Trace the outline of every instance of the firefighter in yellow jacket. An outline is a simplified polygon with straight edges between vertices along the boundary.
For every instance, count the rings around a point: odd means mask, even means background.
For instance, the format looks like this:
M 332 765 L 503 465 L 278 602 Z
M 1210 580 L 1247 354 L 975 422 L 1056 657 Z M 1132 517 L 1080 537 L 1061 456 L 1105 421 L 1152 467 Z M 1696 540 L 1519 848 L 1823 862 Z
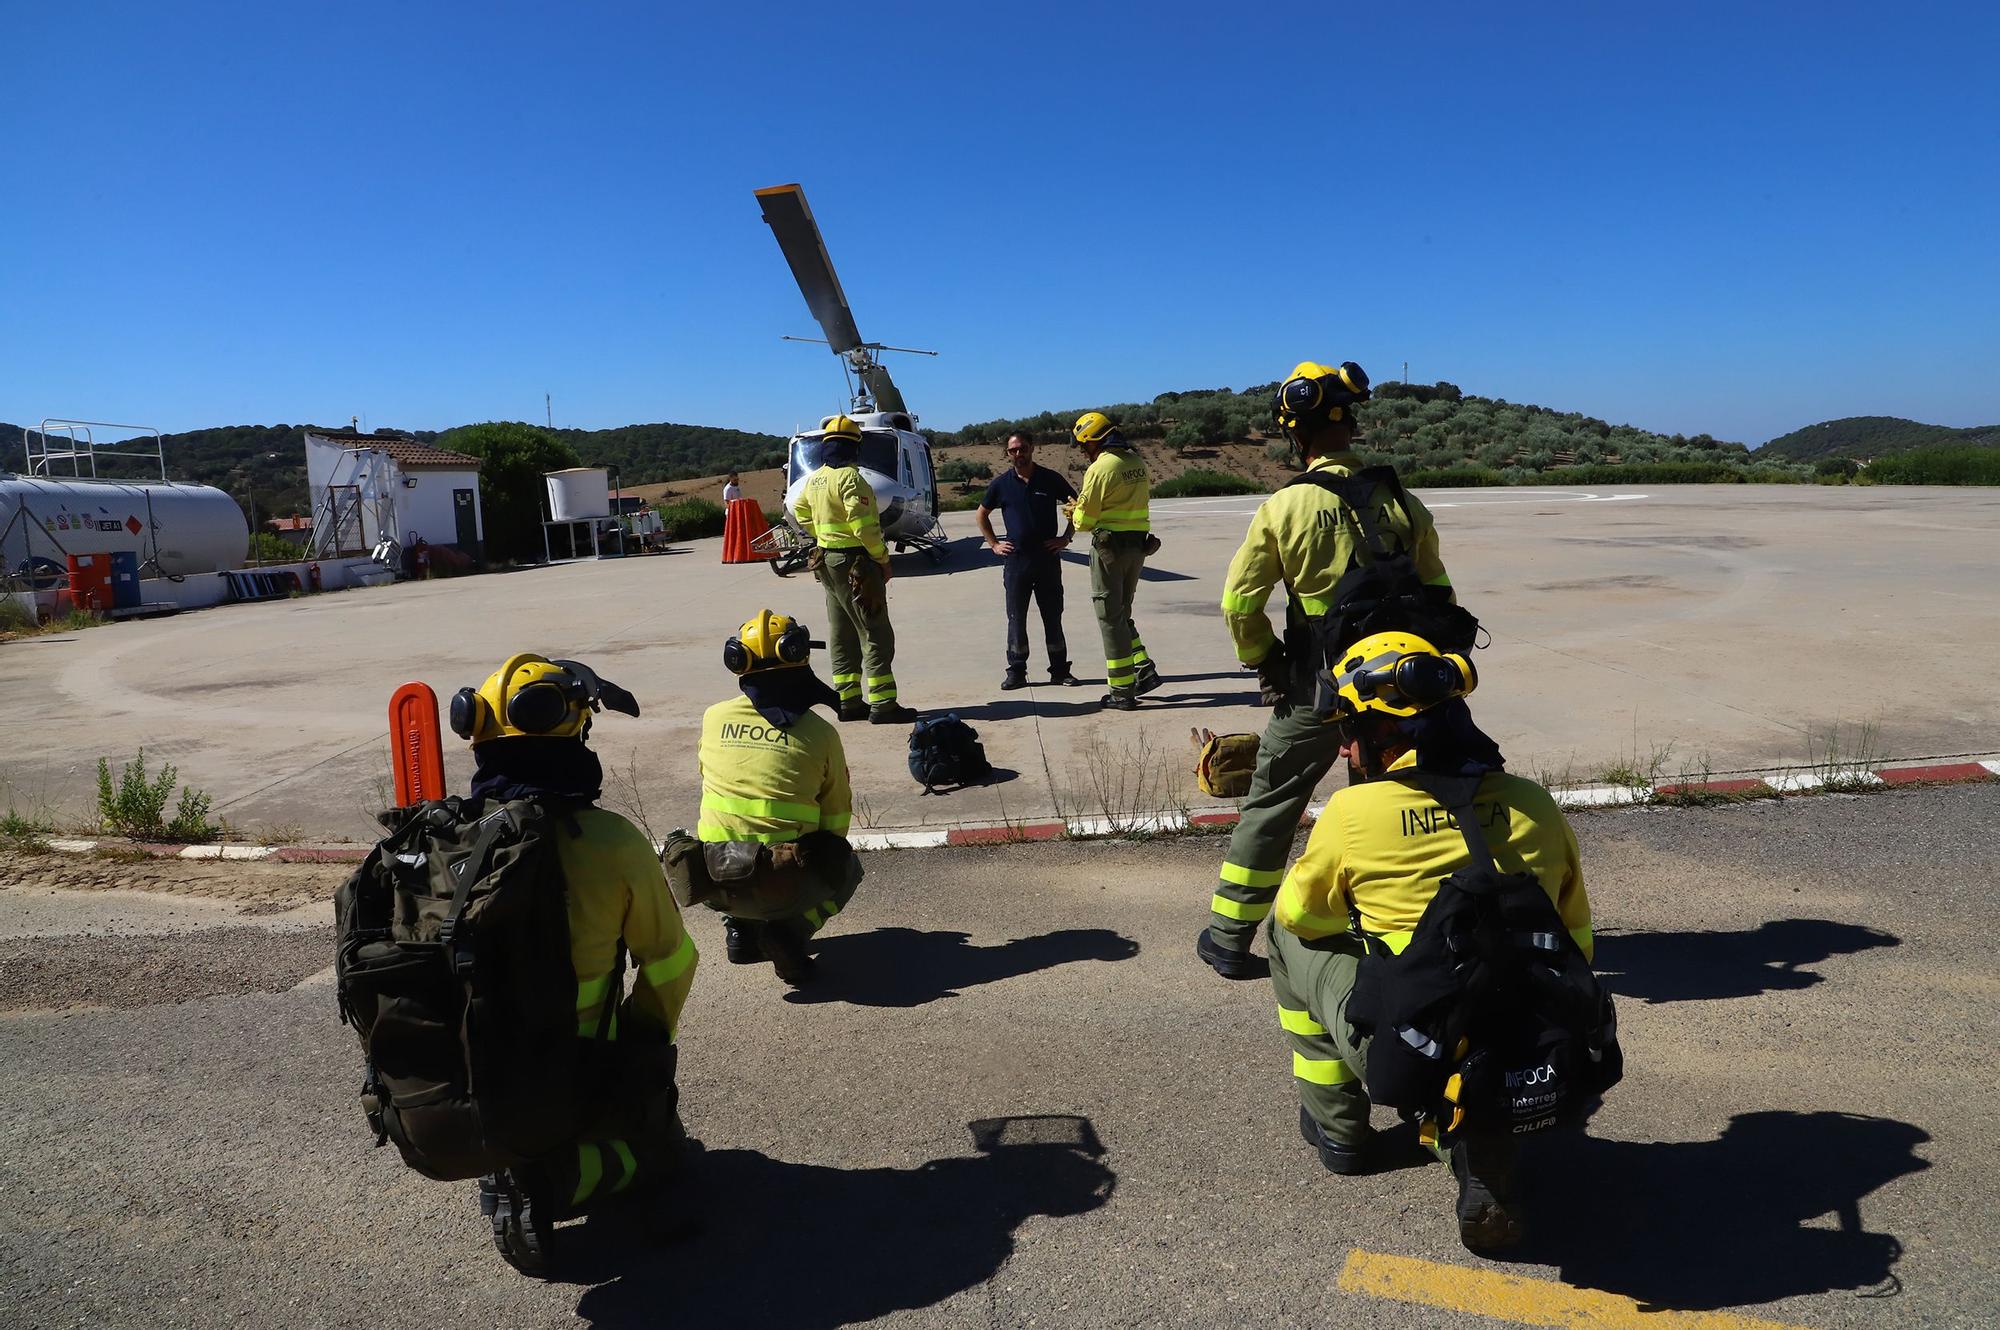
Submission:
M 1531 874 L 1541 885 L 1587 960 L 1593 953 L 1591 915 L 1575 837 L 1549 792 L 1532 781 L 1506 773 L 1498 747 L 1474 725 L 1461 697 L 1477 683 L 1469 662 L 1408 634 L 1384 633 L 1357 643 L 1339 687 L 1350 714 L 1326 727 L 1338 734 L 1341 753 L 1370 779 L 1334 792 L 1299 861 L 1286 874 L 1265 930 L 1280 1024 L 1291 1046 L 1293 1075 L 1301 1098 L 1300 1129 L 1328 1170 L 1346 1175 L 1366 1172 L 1378 1163 L 1364 1084 L 1369 1042 L 1345 1018 L 1360 965 L 1370 949 L 1402 953 L 1442 880 L 1470 862 L 1464 838 L 1436 799 L 1415 783 L 1420 774 L 1479 779 L 1471 805 L 1499 871 Z M 1509 1195 L 1515 1143 L 1505 1132 L 1467 1130 L 1448 1151 L 1460 1188 L 1458 1212 L 1462 1240 L 1480 1252 L 1510 1245 L 1522 1235 Z M 1423 692 L 1405 681 L 1412 665 L 1418 676 L 1446 681 Z
M 1139 696 L 1157 689 L 1162 681 L 1133 621 L 1133 604 L 1145 558 L 1158 544 L 1150 535 L 1150 481 L 1147 466 L 1104 413 L 1094 411 L 1077 418 L 1071 433 L 1089 461 L 1071 512 L 1075 533 L 1090 538 L 1093 599 L 1105 655 L 1108 692 L 1100 701 L 1105 710 L 1136 711 Z
M 858 468 L 861 427 L 847 415 L 827 417 L 821 424 L 821 465 L 809 476 L 794 506 L 794 516 L 817 545 L 817 574 L 825 593 L 833 685 L 839 696 L 839 719 L 889 724 L 913 722 L 919 713 L 899 703 L 893 667 L 895 640 L 887 609 L 886 586 L 893 574 L 872 488 Z
M 1339 737 L 1314 717 L 1315 678 L 1305 620 L 1328 612 L 1342 577 L 1369 557 L 1354 512 L 1340 497 L 1316 485 L 1292 483 L 1261 503 L 1228 570 L 1221 607 L 1240 662 L 1257 670 L 1276 712 L 1260 738 L 1253 782 L 1244 800 L 1212 900 L 1210 922 L 1197 939 L 1197 954 L 1226 979 L 1256 978 L 1263 970 L 1249 950 L 1256 929 L 1268 914 L 1300 821 L 1316 788 L 1338 759 Z M 1349 478 L 1364 466 L 1353 452 L 1355 405 L 1369 398 L 1368 376 L 1352 361 L 1336 368 L 1305 361 L 1280 386 L 1273 412 L 1306 472 Z M 1407 504 L 1384 501 L 1371 516 L 1383 535 L 1411 553 L 1420 580 L 1446 600 L 1452 596 L 1431 516 L 1419 500 L 1404 493 Z M 1285 642 L 1276 638 L 1264 608 L 1273 589 L 1282 581 L 1287 593 Z
M 724 912 L 726 956 L 734 965 L 770 960 L 782 980 L 797 987 L 810 981 L 814 966 L 805 946 L 810 937 L 849 902 L 863 874 L 847 838 L 853 806 L 844 749 L 836 727 L 811 711 L 815 705 L 838 706 L 838 698 L 807 664 L 812 644 L 808 628 L 767 609 L 747 620 L 723 648 L 724 665 L 739 677 L 741 694 L 711 706 L 704 712 L 699 753 L 702 789 L 698 836 L 713 898 L 706 902 Z
M 603 785 L 601 765 L 586 741 L 593 712 L 602 707 L 638 715 L 632 696 L 579 663 L 520 653 L 511 657 L 477 689 L 464 689 L 452 703 L 452 728 L 472 743 L 475 771 L 471 795 L 493 801 L 540 797 L 561 806 L 568 831 L 555 839 L 565 887 L 579 1036 L 605 1040 L 616 1054 L 608 1060 L 609 1087 L 639 1101 L 622 1113 L 637 1129 L 579 1140 L 571 1153 L 480 1180 L 480 1200 L 502 1255 L 523 1272 L 544 1273 L 553 1222 L 610 1200 L 640 1196 L 672 1173 L 684 1138 L 676 1111 L 672 1053 L 682 1010 L 694 979 L 698 957 L 647 836 L 619 814 L 595 806 Z M 628 992 L 622 962 L 628 952 L 636 972 Z

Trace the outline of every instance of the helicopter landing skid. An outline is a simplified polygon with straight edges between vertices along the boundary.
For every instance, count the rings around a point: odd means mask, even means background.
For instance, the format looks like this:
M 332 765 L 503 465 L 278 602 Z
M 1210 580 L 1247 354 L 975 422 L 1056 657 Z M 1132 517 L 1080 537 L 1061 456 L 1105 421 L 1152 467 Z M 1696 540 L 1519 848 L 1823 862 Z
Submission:
M 897 553 L 906 552 L 913 549 L 922 553 L 934 567 L 943 563 L 945 550 L 950 541 L 939 522 L 934 521 L 931 527 L 921 535 L 898 539 L 894 546 Z
M 787 577 L 805 568 L 815 544 L 812 540 L 788 525 L 780 525 L 771 528 L 750 541 L 750 552 L 766 559 L 773 572 L 780 577 Z

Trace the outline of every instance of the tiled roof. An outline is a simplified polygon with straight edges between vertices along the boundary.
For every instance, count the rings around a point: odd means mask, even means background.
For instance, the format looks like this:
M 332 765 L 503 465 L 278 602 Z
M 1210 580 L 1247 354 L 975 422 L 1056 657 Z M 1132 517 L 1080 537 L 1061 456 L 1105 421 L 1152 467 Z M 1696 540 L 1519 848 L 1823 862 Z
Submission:
M 412 440 L 351 433 L 346 431 L 332 432 L 312 431 L 313 436 L 334 442 L 349 450 L 378 450 L 384 452 L 401 468 L 478 469 L 482 464 L 478 457 L 439 448 Z
M 310 531 L 314 525 L 312 517 L 292 516 L 270 519 L 270 524 L 280 531 Z

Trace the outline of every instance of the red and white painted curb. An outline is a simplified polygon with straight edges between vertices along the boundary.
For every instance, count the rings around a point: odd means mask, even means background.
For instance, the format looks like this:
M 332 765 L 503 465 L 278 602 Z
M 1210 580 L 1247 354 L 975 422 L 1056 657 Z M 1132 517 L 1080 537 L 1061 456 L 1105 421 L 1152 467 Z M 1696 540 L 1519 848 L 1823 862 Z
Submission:
M 1699 781 L 1567 788 L 1553 791 L 1557 804 L 1567 808 L 1614 808 L 1702 794 L 1739 798 L 1757 798 L 1809 793 L 1830 785 L 1845 793 L 1859 788 L 1984 782 L 2000 778 L 2000 757 L 1971 760 L 1932 761 L 1871 769 L 1792 769 L 1755 776 Z M 857 850 L 921 849 L 1181 833 L 1233 827 L 1239 816 L 1232 807 L 1177 811 L 1126 819 L 1105 817 L 854 832 L 849 839 Z M 271 861 L 287 863 L 354 863 L 364 859 L 369 847 L 357 844 L 305 846 L 181 845 L 58 837 L 45 841 L 51 850 L 83 853 L 110 845 L 156 857 L 219 861 Z M 1324 803 L 1309 806 L 1306 820 L 1317 819 Z

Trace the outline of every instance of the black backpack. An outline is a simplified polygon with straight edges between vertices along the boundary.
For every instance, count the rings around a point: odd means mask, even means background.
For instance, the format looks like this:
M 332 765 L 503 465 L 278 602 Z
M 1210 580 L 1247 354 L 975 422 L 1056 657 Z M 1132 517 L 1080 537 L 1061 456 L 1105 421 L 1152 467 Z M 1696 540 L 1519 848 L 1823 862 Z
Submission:
M 522 1163 L 568 1145 L 581 1134 L 593 1092 L 593 1041 L 579 1037 L 564 880 L 554 838 L 576 828 L 565 808 L 531 800 L 495 803 L 449 798 L 382 814 L 390 831 L 336 893 L 336 982 L 341 1015 L 359 1033 L 367 1065 L 361 1098 L 378 1143 L 393 1141 L 408 1166 L 439 1181 L 471 1178 Z M 621 949 L 610 993 L 616 1003 L 625 960 Z
M 1286 486 L 1308 484 L 1333 494 L 1353 513 L 1367 553 L 1344 572 L 1333 590 L 1329 612 L 1316 616 L 1288 610 L 1287 653 L 1294 666 L 1295 696 L 1311 699 L 1316 714 L 1325 719 L 1335 715 L 1341 659 L 1352 645 L 1370 635 L 1392 631 L 1416 634 L 1443 652 L 1464 654 L 1474 649 L 1480 625 L 1471 612 L 1451 602 L 1449 588 L 1424 586 L 1411 553 L 1379 520 L 1391 505 L 1402 512 L 1406 525 L 1414 527 L 1407 492 L 1393 467 L 1377 466 L 1344 475 L 1309 470 L 1294 477 Z
M 926 794 L 932 793 L 940 786 L 963 786 L 986 777 L 992 769 L 972 727 L 951 713 L 941 717 L 917 720 L 909 738 L 908 765 L 913 777 L 924 786 Z
M 1593 1099 L 1621 1080 L 1623 1064 L 1612 1003 L 1539 881 L 1530 874 L 1503 874 L 1495 866 L 1473 807 L 1479 777 L 1403 776 L 1452 812 L 1471 861 L 1443 881 L 1400 954 L 1370 942 L 1345 1013 L 1357 1030 L 1373 1034 L 1362 1079 L 1372 1101 L 1431 1118 L 1444 1141 L 1469 1125 L 1521 1135 L 1581 1117 Z

